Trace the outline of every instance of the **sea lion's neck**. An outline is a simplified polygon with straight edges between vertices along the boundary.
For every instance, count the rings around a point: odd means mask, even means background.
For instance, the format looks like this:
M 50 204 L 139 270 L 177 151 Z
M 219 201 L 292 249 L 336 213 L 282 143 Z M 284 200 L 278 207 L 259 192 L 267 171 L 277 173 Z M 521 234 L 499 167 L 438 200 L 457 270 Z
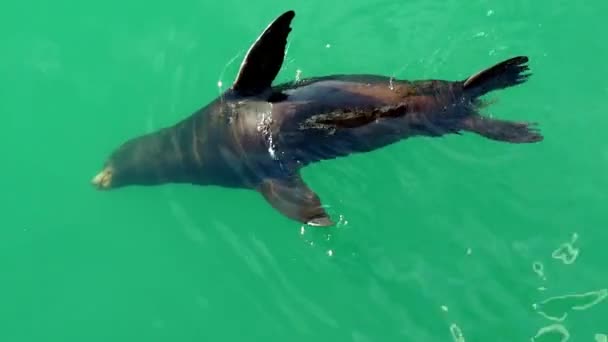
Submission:
M 118 180 L 126 185 L 157 185 L 165 183 L 182 183 L 205 184 L 205 162 L 200 149 L 203 137 L 198 137 L 200 133 L 195 120 L 186 120 L 176 125 L 161 129 L 155 132 L 146 134 L 133 139 L 126 143 L 116 153 L 112 161 Z

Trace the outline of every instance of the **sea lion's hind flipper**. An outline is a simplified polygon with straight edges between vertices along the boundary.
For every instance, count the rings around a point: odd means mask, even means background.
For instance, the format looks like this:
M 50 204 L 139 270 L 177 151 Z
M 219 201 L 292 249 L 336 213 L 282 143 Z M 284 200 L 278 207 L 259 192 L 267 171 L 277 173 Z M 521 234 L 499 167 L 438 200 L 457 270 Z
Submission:
M 258 94 L 271 86 L 283 63 L 288 34 L 291 30 L 290 23 L 295 16 L 295 12 L 290 10 L 277 17 L 263 32 L 252 45 L 248 51 L 242 63 L 238 74 L 233 84 L 232 89 L 243 95 L 253 95 Z
M 259 185 L 258 190 L 273 207 L 284 215 L 299 222 L 314 226 L 328 226 L 335 225 L 326 212 L 322 207 L 319 197 L 305 184 L 300 175 L 290 175 L 292 176 L 280 178 L 266 178 Z
M 531 143 L 538 142 L 543 140 L 543 136 L 533 123 L 521 122 L 511 122 L 489 118 L 478 115 L 474 115 L 464 120 L 462 127 L 465 130 L 476 133 L 489 139 L 513 143 Z
M 525 56 L 519 56 L 505 60 L 479 72 L 469 77 L 463 81 L 463 89 L 465 93 L 472 98 L 478 97 L 492 91 L 514 86 L 526 81 L 532 73 L 523 73 L 529 70 L 527 63 L 529 58 Z

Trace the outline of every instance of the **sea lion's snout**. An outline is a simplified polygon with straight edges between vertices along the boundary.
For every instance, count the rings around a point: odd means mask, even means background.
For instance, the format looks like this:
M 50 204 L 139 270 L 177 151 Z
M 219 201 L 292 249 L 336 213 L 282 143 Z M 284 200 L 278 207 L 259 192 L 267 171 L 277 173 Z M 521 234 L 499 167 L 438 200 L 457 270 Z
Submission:
M 110 187 L 112 180 L 112 176 L 113 172 L 111 168 L 105 168 L 95 176 L 91 181 L 92 185 L 96 187 L 97 189 L 102 190 L 107 189 Z

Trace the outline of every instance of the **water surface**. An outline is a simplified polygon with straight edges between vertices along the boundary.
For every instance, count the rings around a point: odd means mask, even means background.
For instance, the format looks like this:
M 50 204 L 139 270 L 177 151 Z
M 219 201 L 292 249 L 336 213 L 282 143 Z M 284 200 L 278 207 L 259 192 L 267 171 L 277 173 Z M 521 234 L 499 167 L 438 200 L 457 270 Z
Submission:
M 38 1 L 5 3 L 1 12 L 0 105 L 3 147 L 0 246 L 0 340 L 5 341 L 356 341 L 605 341 L 608 333 L 606 293 L 608 286 L 606 271 L 608 143 L 606 139 L 608 52 L 600 33 L 606 31 L 606 2 L 478 1 L 278 2 L 110 1 L 98 2 Z M 277 81 L 335 73 L 375 73 L 404 78 L 461 79 L 510 56 L 528 54 L 534 75 L 527 84 L 493 94 L 487 113 L 496 117 L 538 122 L 546 139 L 538 145 L 513 145 L 495 142 L 470 134 L 433 139 L 415 138 L 371 153 L 316 164 L 304 170 L 303 176 L 341 223 L 330 230 L 304 228 L 276 213 L 256 192 L 171 185 L 154 188 L 132 188 L 110 193 L 95 192 L 88 183 L 109 152 L 126 139 L 176 122 L 200 107 L 230 85 L 249 45 L 274 17 L 288 9 L 296 10 L 286 63 Z

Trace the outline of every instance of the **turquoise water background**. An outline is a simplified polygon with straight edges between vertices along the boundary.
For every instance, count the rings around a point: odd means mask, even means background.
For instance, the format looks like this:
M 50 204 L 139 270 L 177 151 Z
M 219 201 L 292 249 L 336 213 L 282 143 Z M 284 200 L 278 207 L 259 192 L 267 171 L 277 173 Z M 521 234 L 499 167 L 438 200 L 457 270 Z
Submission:
M 552 1 L 275 1 L 92 1 L 4 1 L 0 15 L 0 113 L 2 154 L 0 240 L 0 341 L 355 341 L 606 341 L 608 332 L 607 213 L 608 126 L 608 49 L 605 42 L 607 1 L 580 2 Z M 306 181 L 319 195 L 340 224 L 328 230 L 304 227 L 278 214 L 256 192 L 176 185 L 97 192 L 88 183 L 110 151 L 126 139 L 177 122 L 215 97 L 232 82 L 246 50 L 270 21 L 288 8 L 296 11 L 286 62 L 277 81 L 336 73 L 374 73 L 404 78 L 462 79 L 507 57 L 528 54 L 533 75 L 525 85 L 491 94 L 496 101 L 486 112 L 499 118 L 538 122 L 546 140 L 539 144 L 513 145 L 491 141 L 473 134 L 432 139 L 414 138 L 373 152 L 312 165 L 302 172 Z

